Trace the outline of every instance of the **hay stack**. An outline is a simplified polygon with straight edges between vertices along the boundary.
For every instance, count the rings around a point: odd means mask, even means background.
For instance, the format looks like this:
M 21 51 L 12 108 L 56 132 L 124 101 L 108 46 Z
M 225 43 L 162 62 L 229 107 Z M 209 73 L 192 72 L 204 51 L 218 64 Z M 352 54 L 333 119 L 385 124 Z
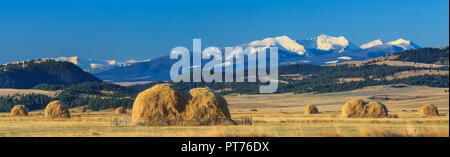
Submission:
M 28 112 L 27 108 L 23 105 L 15 105 L 11 110 L 11 116 L 28 116 Z
M 139 125 L 172 125 L 177 123 L 181 118 L 181 113 L 185 108 L 185 101 L 178 91 L 174 90 L 169 84 L 160 84 L 152 87 L 138 94 L 134 102 L 132 112 L 132 123 Z
M 231 124 L 232 122 L 230 114 L 228 108 L 228 104 L 224 98 L 220 95 L 213 92 L 208 88 L 196 88 L 190 90 L 189 95 L 190 93 L 190 98 L 186 106 L 186 108 L 182 115 L 186 123 L 196 124 L 200 125 L 223 124 Z
M 344 104 L 343 108 L 342 106 L 342 111 L 341 116 L 344 117 L 361 117 L 362 112 L 364 109 L 365 102 L 359 99 L 353 99 Z
M 228 105 L 225 99 L 220 95 L 213 92 L 207 88 L 199 88 L 193 89 L 185 96 L 181 95 L 178 91 L 174 89 L 168 84 L 158 84 L 140 93 L 137 97 L 133 105 L 132 122 L 137 125 L 200 125 L 223 124 L 233 124 L 228 108 Z
M 126 108 L 125 110 L 123 107 L 119 107 L 115 109 L 115 113 L 118 114 L 127 114 Z
M 439 116 L 439 114 L 437 106 L 432 104 L 427 104 L 423 106 L 419 111 L 419 116 L 423 117 L 432 116 Z
M 70 113 L 68 107 L 60 103 L 61 102 L 56 100 L 49 103 L 45 109 L 44 114 L 45 118 L 50 119 L 66 118 L 70 118 Z
M 385 105 L 381 103 L 377 102 L 369 102 L 368 104 L 364 106 L 364 110 L 363 117 L 378 118 L 388 117 L 388 111 Z
M 318 108 L 314 105 L 310 104 L 309 104 L 305 106 L 304 110 L 304 114 L 318 114 L 319 112 Z
M 364 100 L 357 99 L 353 99 L 349 101 L 343 106 L 341 116 L 344 117 L 349 117 L 370 118 L 377 118 L 388 117 L 388 111 L 385 105 L 378 102 L 372 102 L 368 103 L 363 101 Z

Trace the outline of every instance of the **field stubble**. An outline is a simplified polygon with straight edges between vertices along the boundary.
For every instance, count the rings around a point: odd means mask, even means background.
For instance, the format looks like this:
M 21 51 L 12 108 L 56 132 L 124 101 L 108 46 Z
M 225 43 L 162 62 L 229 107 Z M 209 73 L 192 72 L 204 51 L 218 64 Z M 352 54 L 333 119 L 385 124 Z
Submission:
M 112 109 L 94 112 L 93 111 L 83 112 L 78 108 L 71 109 L 71 119 L 49 120 L 44 119 L 43 110 L 30 112 L 28 117 L 10 117 L 8 113 L 0 113 L 0 137 L 7 137 L 118 137 L 224 137 L 336 137 L 340 136 L 349 137 L 449 137 L 449 101 L 447 89 L 412 86 L 404 88 L 394 88 L 383 86 L 375 86 L 352 91 L 321 94 L 298 94 L 245 95 L 229 96 L 225 97 L 230 105 L 231 115 L 235 120 L 241 117 L 252 117 L 254 125 L 214 126 L 113 126 L 111 122 L 111 117 L 124 117 L 131 118 L 130 114 L 116 115 Z M 359 98 L 369 101 L 378 101 L 370 99 L 375 96 L 376 98 L 383 97 L 389 98 L 380 102 L 386 105 L 391 115 L 396 115 L 397 118 L 340 118 L 340 110 L 343 104 L 352 98 Z M 419 116 L 417 111 L 426 103 L 437 104 L 441 116 L 423 118 Z M 303 115 L 303 107 L 308 104 L 317 105 L 320 114 Z

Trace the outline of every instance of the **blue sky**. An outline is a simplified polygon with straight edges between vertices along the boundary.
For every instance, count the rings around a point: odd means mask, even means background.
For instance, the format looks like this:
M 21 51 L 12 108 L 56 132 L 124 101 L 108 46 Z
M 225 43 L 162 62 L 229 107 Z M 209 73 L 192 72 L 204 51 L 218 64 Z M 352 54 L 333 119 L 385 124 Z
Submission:
M 179 1 L 175 0 L 147 1 L 127 1 L 107 0 L 103 1 L 85 0 L 62 1 L 58 0 L 50 1 L 43 0 L 37 1 L 14 0 L 8 1 L 0 0 L 0 63 L 36 58 L 67 56 L 78 56 L 84 58 L 128 60 L 133 59 L 142 60 L 161 56 L 169 52 L 174 46 L 184 46 L 191 48 L 193 38 L 202 38 L 202 46 L 233 46 L 268 37 L 287 35 L 294 39 L 310 38 L 323 34 L 338 36 L 343 36 L 358 45 L 380 38 L 386 41 L 394 40 L 401 37 L 414 42 L 423 47 L 445 46 L 449 44 L 449 0 L 314 0 L 270 1 L 266 0 L 244 1 L 231 0 L 223 1 Z

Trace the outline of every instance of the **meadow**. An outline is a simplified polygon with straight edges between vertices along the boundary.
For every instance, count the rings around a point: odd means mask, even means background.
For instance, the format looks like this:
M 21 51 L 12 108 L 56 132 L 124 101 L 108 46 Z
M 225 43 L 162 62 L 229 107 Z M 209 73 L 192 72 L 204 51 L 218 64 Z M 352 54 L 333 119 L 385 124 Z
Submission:
M 229 104 L 232 118 L 239 122 L 241 117 L 252 117 L 252 125 L 214 126 L 134 126 L 129 123 L 118 126 L 110 121 L 116 118 L 124 122 L 131 118 L 131 109 L 127 109 L 129 114 L 116 115 L 113 109 L 82 112 L 81 107 L 71 109 L 72 118 L 63 120 L 45 120 L 42 110 L 32 111 L 28 117 L 12 117 L 7 113 L 0 113 L 0 137 L 7 137 L 205 137 L 330 137 L 449 137 L 449 99 L 448 88 L 433 88 L 418 86 L 410 86 L 402 88 L 396 88 L 384 86 L 375 86 L 352 91 L 321 94 L 289 94 L 249 95 L 233 95 L 225 96 Z M 388 107 L 390 115 L 396 115 L 396 118 L 340 118 L 340 109 L 345 102 L 352 98 L 359 98 L 369 101 L 380 101 Z M 426 103 L 430 103 L 438 105 L 441 116 L 427 117 L 419 117 L 417 110 Z M 303 114 L 303 109 L 306 104 L 314 104 L 318 106 L 320 114 Z

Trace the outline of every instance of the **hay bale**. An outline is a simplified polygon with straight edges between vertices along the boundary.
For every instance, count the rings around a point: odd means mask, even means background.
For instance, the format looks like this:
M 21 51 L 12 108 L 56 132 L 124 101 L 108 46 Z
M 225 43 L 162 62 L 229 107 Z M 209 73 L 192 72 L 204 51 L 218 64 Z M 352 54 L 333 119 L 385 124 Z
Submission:
M 388 111 L 385 105 L 378 102 L 372 102 L 368 103 L 362 100 L 358 99 L 353 99 L 349 101 L 343 106 L 341 116 L 344 117 L 349 117 L 370 118 L 377 118 L 388 117 Z
M 11 110 L 11 116 L 28 116 L 28 112 L 27 108 L 23 105 L 15 105 Z
M 125 110 L 123 107 L 119 107 L 115 109 L 115 113 L 118 114 L 127 114 L 126 108 Z
M 44 114 L 45 118 L 50 119 L 68 118 L 70 118 L 70 113 L 68 107 L 60 103 L 61 102 L 57 100 L 49 103 L 45 109 Z
M 171 84 L 158 84 L 138 94 L 133 104 L 132 115 L 132 123 L 139 125 L 170 125 L 177 124 L 181 117 L 181 113 L 185 108 L 185 99 L 181 96 L 179 92 L 172 88 Z
M 422 107 L 421 108 L 419 111 L 419 116 L 423 117 L 432 116 L 439 116 L 439 114 L 437 106 L 432 104 L 427 104 Z
M 305 106 L 304 110 L 304 114 L 318 114 L 319 112 L 318 107 L 317 109 L 316 105 L 309 104 Z
M 228 104 L 224 98 L 220 95 L 212 91 L 208 88 L 194 88 L 196 89 L 191 89 L 189 93 L 190 95 L 186 108 L 182 116 L 185 120 L 185 124 L 209 125 L 216 124 L 233 124 L 228 108 Z

